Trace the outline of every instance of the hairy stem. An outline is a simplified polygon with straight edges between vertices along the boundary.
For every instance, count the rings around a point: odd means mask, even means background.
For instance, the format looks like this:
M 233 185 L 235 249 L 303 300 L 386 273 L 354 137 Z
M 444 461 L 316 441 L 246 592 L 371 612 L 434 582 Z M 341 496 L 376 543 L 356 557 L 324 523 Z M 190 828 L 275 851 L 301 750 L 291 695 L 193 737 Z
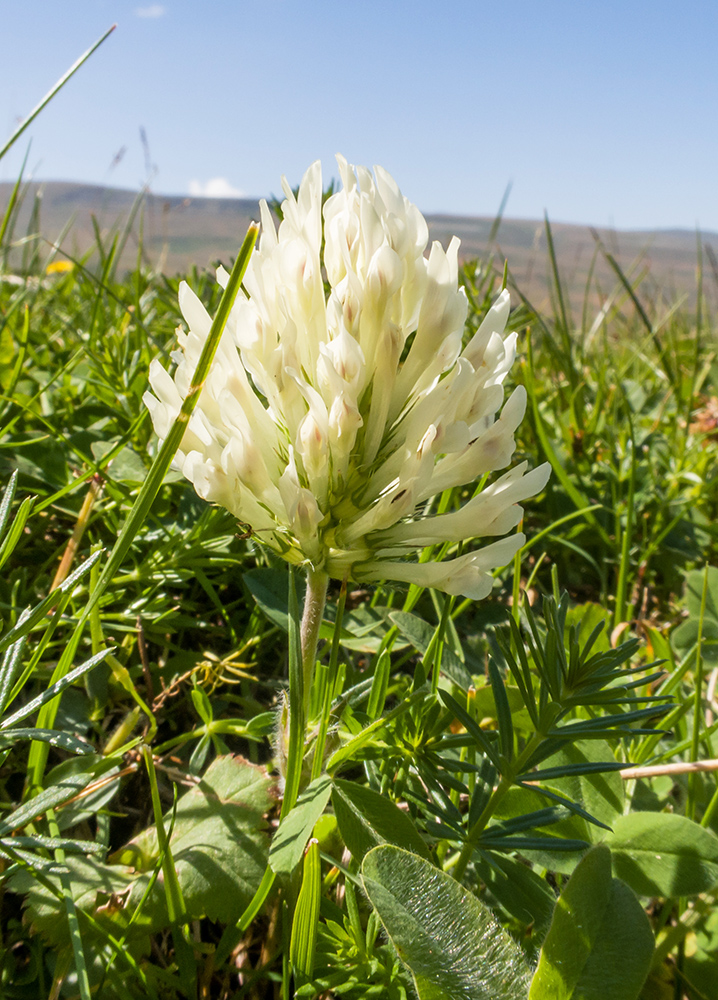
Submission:
M 335 695 L 338 669 L 339 643 L 347 594 L 347 581 L 346 576 L 342 583 L 337 609 L 329 666 L 324 688 L 324 695 L 321 707 L 321 714 L 316 739 L 311 776 L 312 781 L 320 776 L 324 760 L 324 754 L 330 721 L 332 700 Z
M 326 599 L 329 576 L 325 571 L 310 569 L 307 574 L 307 587 L 301 624 L 300 628 L 305 716 L 308 711 L 312 677 L 315 665 L 317 645 Z

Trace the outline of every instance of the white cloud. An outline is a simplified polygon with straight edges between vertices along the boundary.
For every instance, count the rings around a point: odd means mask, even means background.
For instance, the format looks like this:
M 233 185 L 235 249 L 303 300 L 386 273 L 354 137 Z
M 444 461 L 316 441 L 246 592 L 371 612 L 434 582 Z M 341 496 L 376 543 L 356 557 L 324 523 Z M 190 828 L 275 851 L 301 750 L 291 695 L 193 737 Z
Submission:
M 245 196 L 245 192 L 235 187 L 225 178 L 221 177 L 211 179 L 204 183 L 194 179 L 189 182 L 189 194 L 196 197 L 221 198 L 240 198 Z
M 159 18 L 165 15 L 168 9 L 165 6 L 158 4 L 153 4 L 146 7 L 137 7 L 134 12 L 137 17 L 144 18 Z

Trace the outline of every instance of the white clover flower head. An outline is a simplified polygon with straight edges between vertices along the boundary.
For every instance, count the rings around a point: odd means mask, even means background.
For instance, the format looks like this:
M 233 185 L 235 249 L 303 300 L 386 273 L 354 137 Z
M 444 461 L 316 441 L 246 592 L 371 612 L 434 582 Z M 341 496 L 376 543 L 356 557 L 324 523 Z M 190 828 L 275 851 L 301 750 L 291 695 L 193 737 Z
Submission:
M 437 516 L 416 516 L 431 497 L 509 466 L 515 447 L 514 434 L 525 412 L 526 390 L 518 386 L 503 407 L 503 382 L 515 356 L 516 334 L 504 335 L 510 307 L 508 291 L 502 291 L 467 346 L 461 349 L 468 300 L 458 284 L 458 240 L 453 238 L 447 250 L 433 242 L 427 258 L 428 229 L 424 218 L 383 169 L 354 168 L 338 156 L 342 187 L 323 206 L 320 162 L 309 167 L 295 196 L 284 178 L 283 222 L 277 230 L 266 203 L 261 201 L 261 233 L 212 367 L 174 462 L 204 499 L 222 505 L 292 564 L 307 563 L 337 579 L 410 581 L 478 599 L 491 593 L 492 569 L 507 564 L 526 539 L 519 533 L 453 559 L 419 564 L 410 560 L 422 546 L 505 534 L 522 520 L 521 501 L 541 491 L 549 478 L 548 464 L 526 473 L 526 462 L 502 476 L 458 510 Z M 196 295 L 182 282 L 179 303 L 190 332 L 178 332 L 177 368 L 172 379 L 158 360 L 152 363 L 146 401 L 158 436 L 165 437 L 180 408 L 212 321 Z M 220 268 L 217 281 L 225 285 L 228 274 Z

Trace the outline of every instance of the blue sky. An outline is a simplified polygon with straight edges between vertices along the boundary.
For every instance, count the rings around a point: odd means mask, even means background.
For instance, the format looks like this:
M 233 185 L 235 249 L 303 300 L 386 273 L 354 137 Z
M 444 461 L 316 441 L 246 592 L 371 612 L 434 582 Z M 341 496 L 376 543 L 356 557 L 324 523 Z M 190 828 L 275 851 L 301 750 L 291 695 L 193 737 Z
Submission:
M 37 178 L 76 180 L 136 188 L 147 178 L 140 128 L 147 133 L 154 191 L 163 193 L 240 192 L 250 197 L 279 192 L 283 172 L 294 185 L 312 160 L 322 158 L 326 179 L 334 175 L 334 154 L 341 151 L 351 162 L 384 165 L 421 210 L 491 216 L 511 181 L 507 217 L 538 218 L 546 210 L 552 220 L 635 228 L 680 227 L 718 231 L 718 7 L 713 0 L 675 2 L 623 0 L 433 0 L 334 0 L 71 0 L 63 4 L 37 0 L 3 0 L 3 57 L 0 63 L 0 144 L 79 54 L 115 21 L 119 27 L 31 128 L 30 170 Z M 0 180 L 14 180 L 27 146 L 25 137 L 0 164 Z

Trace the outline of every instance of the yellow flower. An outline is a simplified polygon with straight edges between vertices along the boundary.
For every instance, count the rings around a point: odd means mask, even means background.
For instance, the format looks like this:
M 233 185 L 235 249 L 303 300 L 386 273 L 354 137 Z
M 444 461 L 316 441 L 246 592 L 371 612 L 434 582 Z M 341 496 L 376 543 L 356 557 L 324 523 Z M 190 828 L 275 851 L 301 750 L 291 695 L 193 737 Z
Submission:
M 74 270 L 74 264 L 67 260 L 55 260 L 46 267 L 46 274 L 64 274 Z

